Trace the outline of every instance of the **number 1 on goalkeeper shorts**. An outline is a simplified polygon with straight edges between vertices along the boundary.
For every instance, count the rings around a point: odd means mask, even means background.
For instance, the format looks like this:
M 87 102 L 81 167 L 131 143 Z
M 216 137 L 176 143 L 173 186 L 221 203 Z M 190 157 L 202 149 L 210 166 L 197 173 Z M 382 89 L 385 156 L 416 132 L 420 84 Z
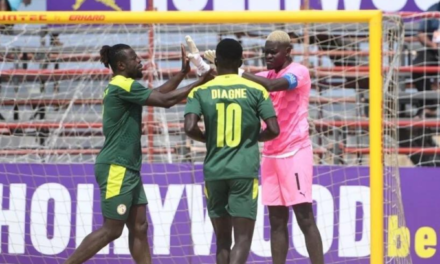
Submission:
M 224 147 L 226 142 L 226 146 L 231 147 L 235 147 L 239 145 L 241 140 L 241 132 L 242 114 L 242 110 L 240 105 L 236 103 L 232 103 L 227 106 L 225 111 L 225 103 L 216 103 L 217 117 L 217 147 Z

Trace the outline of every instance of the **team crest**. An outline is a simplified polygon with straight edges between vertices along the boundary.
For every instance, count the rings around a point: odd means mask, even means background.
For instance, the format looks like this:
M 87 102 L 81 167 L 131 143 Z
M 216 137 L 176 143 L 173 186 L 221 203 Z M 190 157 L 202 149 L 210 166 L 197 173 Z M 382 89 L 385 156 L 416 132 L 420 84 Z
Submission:
M 117 210 L 118 214 L 123 215 L 125 214 L 126 210 L 126 206 L 124 204 L 120 204 L 117 208 Z

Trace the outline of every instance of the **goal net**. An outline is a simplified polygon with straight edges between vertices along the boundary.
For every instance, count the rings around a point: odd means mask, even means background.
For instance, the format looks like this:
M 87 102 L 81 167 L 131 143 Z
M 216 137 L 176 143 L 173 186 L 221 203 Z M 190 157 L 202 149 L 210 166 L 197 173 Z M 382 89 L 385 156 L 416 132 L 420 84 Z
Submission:
M 322 237 L 326 263 L 369 263 L 372 242 L 370 220 L 379 210 L 370 210 L 370 197 L 379 193 L 370 193 L 370 158 L 370 148 L 383 146 L 384 159 L 377 157 L 383 166 L 384 220 L 383 237 L 375 246 L 384 248 L 383 259 L 388 263 L 411 263 L 408 238 L 405 229 L 405 217 L 400 192 L 398 164 L 397 108 L 398 74 L 403 32 L 399 16 L 384 16 L 382 42 L 383 89 L 370 94 L 370 50 L 368 42 L 371 36 L 368 23 L 308 23 L 301 21 L 297 23 L 183 24 L 146 24 L 138 23 L 89 25 L 93 19 L 100 21 L 101 16 L 82 16 L 83 22 L 68 25 L 24 24 L 2 27 L 0 51 L 0 189 L 1 263 L 62 263 L 89 233 L 102 224 L 98 190 L 94 178 L 93 163 L 104 141 L 102 133 L 102 95 L 112 74 L 99 63 L 99 50 L 102 45 L 129 44 L 143 60 L 144 76 L 140 83 L 155 88 L 180 70 L 180 44 L 190 34 L 201 52 L 214 48 L 220 39 L 227 37 L 239 39 L 244 48 L 244 69 L 254 73 L 265 70 L 263 48 L 268 33 L 279 28 L 291 34 L 293 60 L 308 66 L 313 80 L 309 111 L 310 135 L 314 151 L 314 175 L 313 198 L 317 224 Z M 148 200 L 149 239 L 154 263 L 215 263 L 215 247 L 213 230 L 205 208 L 202 167 L 206 147 L 187 138 L 182 129 L 184 103 L 167 109 L 144 107 L 144 126 L 142 140 L 144 162 L 142 176 Z M 248 263 L 269 263 L 271 254 L 267 210 L 260 202 L 256 227 Z M 128 246 L 128 233 L 125 229 L 123 235 L 100 252 L 87 263 L 132 263 Z M 308 255 L 303 236 L 292 214 L 289 221 L 290 243 L 288 263 L 308 263 Z M 383 108 L 383 133 L 370 144 L 370 107 Z M 370 104 L 372 94 L 383 95 L 383 105 Z M 194 70 L 180 85 L 188 83 L 196 78 Z

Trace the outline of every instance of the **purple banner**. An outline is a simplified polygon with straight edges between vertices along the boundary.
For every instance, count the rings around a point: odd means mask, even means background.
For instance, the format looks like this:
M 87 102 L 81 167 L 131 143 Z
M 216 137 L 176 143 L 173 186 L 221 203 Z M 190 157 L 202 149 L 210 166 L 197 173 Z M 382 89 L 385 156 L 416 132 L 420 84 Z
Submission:
M 178 10 L 183 11 L 218 10 L 233 10 L 237 11 L 252 10 L 258 10 L 262 11 L 267 10 L 299 10 L 303 1 L 289 0 L 276 0 L 272 1 L 260 0 L 236 0 L 232 1 L 218 0 L 154 0 L 154 6 L 160 11 L 173 11 Z M 315 10 L 361 10 L 376 9 L 388 12 L 396 12 L 400 11 L 415 12 L 426 11 L 429 7 L 437 2 L 436 0 L 396 0 L 390 1 L 368 0 L 310 0 L 310 9 Z M 148 0 L 61 0 L 47 0 L 47 10 L 52 11 L 89 10 L 102 11 L 100 10 L 113 11 L 124 10 L 141 11 L 146 9 Z
M 160 1 L 156 1 L 154 5 L 159 5 L 160 9 L 167 10 L 190 10 L 194 11 L 201 10 L 258 10 L 262 11 L 267 10 L 299 10 L 304 1 L 284 0 L 267 1 L 263 0 L 236 0 L 232 2 L 221 0 L 166 0 L 166 6 L 164 6 L 164 0 Z M 435 4 L 437 0 L 399 0 L 389 1 L 367 0 L 309 0 L 310 9 L 315 10 L 363 10 L 376 9 L 391 12 L 404 11 L 417 12 L 427 10 L 429 6 Z
M 87 234 L 101 225 L 102 219 L 100 211 L 99 194 L 94 177 L 92 164 L 57 165 L 53 164 L 0 164 L 0 222 L 1 230 L 0 263 L 44 263 L 49 264 L 62 263 L 73 251 Z M 145 164 L 142 169 L 144 187 L 149 201 L 148 212 L 150 246 L 153 254 L 153 263 L 215 263 L 215 247 L 213 230 L 206 212 L 203 191 L 203 178 L 201 165 L 179 164 Z M 315 168 L 315 179 L 313 189 L 314 206 L 318 224 L 323 240 L 326 263 L 369 263 L 369 220 L 370 216 L 369 203 L 370 197 L 368 168 L 357 167 L 320 166 Z M 439 168 L 402 168 L 401 173 L 401 185 L 406 222 L 408 229 L 397 226 L 399 215 L 388 217 L 386 235 L 390 234 L 398 237 L 409 232 L 411 245 L 389 244 L 385 253 L 391 257 L 405 256 L 410 253 L 414 264 L 440 264 L 440 255 L 437 251 L 437 234 L 440 235 L 440 185 Z M 270 243 L 267 210 L 260 203 L 254 237 L 248 263 L 270 263 Z M 92 259 L 89 263 L 131 263 L 126 229 L 121 237 L 112 243 Z M 309 263 L 303 237 L 294 217 L 290 217 L 289 229 L 291 234 L 288 263 L 303 264 Z
M 128 0 L 47 0 L 47 10 L 50 11 L 131 11 L 130 1 Z M 147 1 L 145 0 L 137 0 L 140 1 Z

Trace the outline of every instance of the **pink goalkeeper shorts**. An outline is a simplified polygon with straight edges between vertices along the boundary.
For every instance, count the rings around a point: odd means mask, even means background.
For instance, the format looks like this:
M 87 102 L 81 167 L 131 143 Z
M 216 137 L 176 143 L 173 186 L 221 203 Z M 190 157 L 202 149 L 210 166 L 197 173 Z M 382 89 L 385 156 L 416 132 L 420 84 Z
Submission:
M 262 157 L 262 204 L 269 206 L 289 206 L 304 203 L 312 203 L 312 191 L 313 169 L 313 151 L 311 146 L 299 150 L 299 151 L 292 156 L 282 158 Z

